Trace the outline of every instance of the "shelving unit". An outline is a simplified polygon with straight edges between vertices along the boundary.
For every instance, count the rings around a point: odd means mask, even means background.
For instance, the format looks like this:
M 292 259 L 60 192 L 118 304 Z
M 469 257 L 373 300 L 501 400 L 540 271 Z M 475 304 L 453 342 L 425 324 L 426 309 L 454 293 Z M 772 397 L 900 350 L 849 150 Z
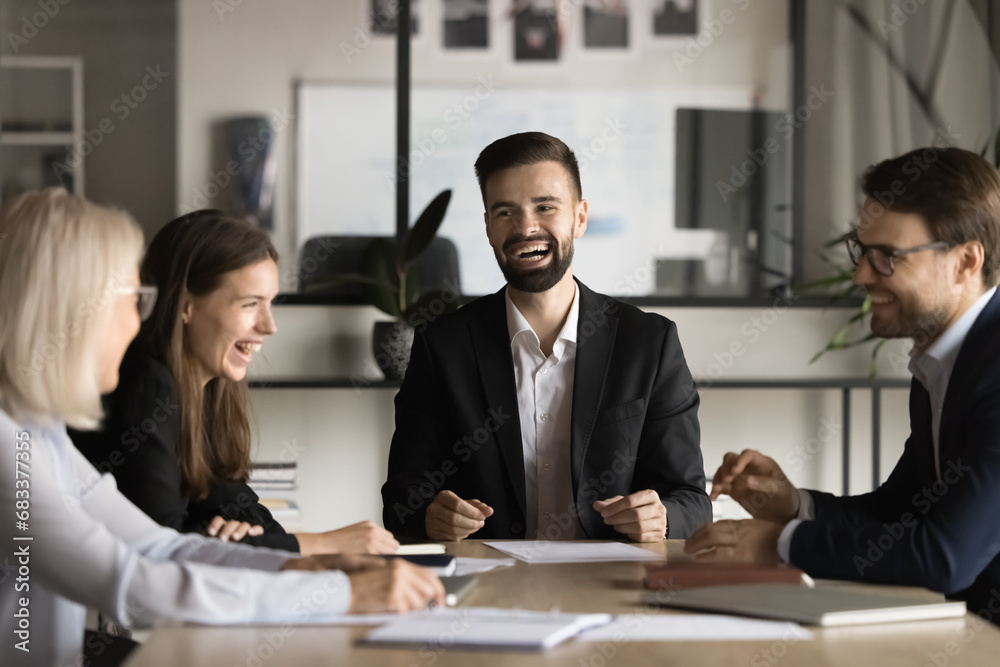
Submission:
M 882 389 L 908 389 L 912 382 L 908 379 L 824 378 L 812 379 L 787 379 L 695 381 L 699 390 L 738 390 L 753 389 L 776 390 L 802 389 L 807 390 L 825 390 L 836 389 L 841 392 L 842 420 L 842 495 L 849 495 L 850 483 L 851 418 L 852 390 L 870 390 L 872 407 L 871 431 L 872 435 L 871 458 L 872 464 L 872 489 L 877 488 L 881 482 L 880 477 L 881 395 Z M 289 389 L 398 389 L 401 383 L 397 380 L 370 380 L 360 377 L 300 378 L 259 378 L 248 381 L 250 389 Z
M 68 56 L 6 56 L 0 59 L 0 189 L 0 198 L 5 199 L 25 190 L 61 184 L 80 196 L 84 193 L 85 177 L 84 165 L 86 154 L 83 122 L 83 58 Z

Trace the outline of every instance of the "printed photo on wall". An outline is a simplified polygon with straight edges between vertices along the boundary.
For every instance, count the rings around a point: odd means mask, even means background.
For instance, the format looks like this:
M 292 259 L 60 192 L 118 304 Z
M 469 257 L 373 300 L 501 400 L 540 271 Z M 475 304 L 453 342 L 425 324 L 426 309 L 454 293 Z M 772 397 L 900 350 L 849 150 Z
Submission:
M 443 0 L 443 45 L 445 49 L 489 49 L 489 0 Z
M 520 62 L 553 62 L 558 60 L 560 55 L 561 37 L 559 27 L 559 17 L 552 2 L 535 2 L 531 0 L 514 0 L 514 60 Z
M 371 34 L 376 35 L 396 35 L 397 16 L 402 0 L 367 0 L 369 5 Z M 419 16 L 420 0 L 411 0 L 411 35 L 419 35 Z
M 655 0 L 653 4 L 654 11 L 653 18 L 653 34 L 657 37 L 670 37 L 692 35 L 697 34 L 697 21 L 699 0 Z
M 629 11 L 625 0 L 587 0 L 584 9 L 584 44 L 585 48 L 606 49 L 623 49 L 629 47 Z

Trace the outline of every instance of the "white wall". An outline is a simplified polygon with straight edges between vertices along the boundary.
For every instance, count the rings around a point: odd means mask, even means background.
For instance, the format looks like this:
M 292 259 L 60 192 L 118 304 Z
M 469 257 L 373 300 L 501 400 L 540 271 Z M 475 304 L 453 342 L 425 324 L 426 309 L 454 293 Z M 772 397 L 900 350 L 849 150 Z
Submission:
M 390 39 L 373 42 L 348 62 L 340 48 L 341 42 L 351 43 L 362 26 L 362 0 L 287 0 L 280 3 L 245 0 L 220 15 L 216 10 L 227 3 L 179 0 L 178 209 L 191 208 L 219 166 L 212 163 L 213 126 L 223 118 L 241 113 L 293 113 L 294 82 L 301 79 L 390 82 L 394 75 L 394 46 Z M 393 427 L 392 390 L 256 390 L 251 394 L 259 425 L 258 457 L 267 460 L 296 454 L 300 462 L 301 499 L 306 526 L 314 531 L 381 515 L 379 488 L 384 480 L 387 451 Z M 837 376 L 863 376 L 868 365 L 864 352 L 832 355 L 809 367 L 807 362 L 845 315 L 843 311 L 687 308 L 662 312 L 677 321 L 690 366 L 696 375 L 706 375 L 735 341 L 747 350 L 723 373 L 725 379 Z M 595 62 L 558 73 L 560 85 L 617 82 L 759 84 L 765 108 L 783 108 L 787 102 L 787 2 L 753 3 L 682 73 L 673 65 L 669 50 L 645 45 L 627 69 Z M 826 424 L 840 424 L 840 405 L 838 392 L 712 390 L 703 391 L 701 417 L 706 468 L 711 476 L 725 451 L 754 446 L 784 462 L 799 448 L 817 444 Z M 370 324 L 380 317 L 372 308 L 278 307 L 279 334 L 266 343 L 255 376 L 345 375 L 370 369 Z M 515 70 L 492 58 L 461 63 L 443 62 L 425 39 L 414 46 L 414 80 L 426 82 L 472 82 L 481 74 L 503 68 L 508 81 L 539 82 L 545 78 L 528 70 Z M 284 287 L 295 273 L 291 230 L 294 225 L 292 129 L 289 125 L 277 140 L 279 162 L 275 220 Z M 793 481 L 833 491 L 840 489 L 840 438 L 831 436 L 799 470 L 788 469 Z M 907 426 L 905 390 L 884 393 L 883 471 L 899 454 Z M 855 392 L 852 474 L 854 492 L 869 489 L 867 393 Z M 738 3 L 705 0 L 703 17 L 711 20 Z M 764 39 L 773 46 L 752 50 L 748 44 Z
M 367 23 L 362 12 L 369 0 L 285 0 L 279 3 L 262 0 L 207 2 L 196 0 L 179 0 L 179 75 L 177 204 L 179 212 L 212 204 L 213 176 L 223 167 L 213 155 L 214 129 L 221 120 L 238 114 L 294 115 L 294 83 L 300 80 L 333 80 L 343 82 L 393 82 L 395 73 L 395 43 L 391 37 L 377 37 L 357 53 L 344 54 L 342 45 L 364 44 Z M 513 67 L 500 55 L 462 59 L 441 57 L 429 33 L 416 40 L 413 47 L 413 77 L 415 83 L 444 83 L 478 85 L 477 77 L 495 73 L 507 84 L 544 84 L 557 87 L 650 84 L 754 85 L 758 89 L 762 108 L 779 109 L 786 107 L 788 82 L 787 1 L 781 0 L 749 4 L 727 0 L 703 0 L 703 19 L 718 21 L 724 11 L 732 12 L 731 22 L 717 38 L 705 33 L 713 42 L 682 69 L 673 62 L 672 49 L 641 38 L 634 58 L 602 60 L 591 57 L 578 67 Z M 275 216 L 276 241 L 283 258 L 282 283 L 287 289 L 294 274 L 294 126 L 294 121 L 279 134 L 275 148 L 278 156 Z M 507 4 L 493 1 L 494 14 L 502 15 Z M 498 34 L 503 35 L 501 16 L 495 16 Z M 224 194 L 214 198 L 214 203 L 226 207 Z M 648 3 L 634 2 L 638 13 Z M 389 125 L 384 131 L 391 135 L 396 129 Z

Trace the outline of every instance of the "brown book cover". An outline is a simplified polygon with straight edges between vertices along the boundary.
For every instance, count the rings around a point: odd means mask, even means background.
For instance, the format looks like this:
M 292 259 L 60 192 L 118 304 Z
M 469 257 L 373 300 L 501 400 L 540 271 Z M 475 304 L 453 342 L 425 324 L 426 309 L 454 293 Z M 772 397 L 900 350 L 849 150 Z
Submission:
M 785 564 L 767 565 L 748 563 L 697 563 L 690 561 L 676 563 L 647 565 L 644 586 L 648 589 L 657 590 L 759 583 L 787 583 L 812 586 L 813 582 L 802 570 Z

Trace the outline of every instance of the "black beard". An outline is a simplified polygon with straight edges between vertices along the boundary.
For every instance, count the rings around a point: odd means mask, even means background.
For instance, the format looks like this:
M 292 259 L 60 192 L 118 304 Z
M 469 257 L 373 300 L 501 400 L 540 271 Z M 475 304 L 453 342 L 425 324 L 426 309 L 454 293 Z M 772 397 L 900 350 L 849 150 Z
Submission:
M 539 293 L 547 291 L 556 285 L 563 277 L 570 266 L 574 255 L 574 246 L 571 238 L 567 244 L 565 253 L 562 252 L 562 244 L 558 243 L 553 237 L 543 238 L 549 242 L 550 251 L 553 255 L 553 261 L 543 268 L 522 270 L 510 266 L 505 260 L 505 250 L 497 254 L 498 264 L 509 286 L 519 291 L 529 293 Z M 518 238 L 508 241 L 505 245 L 505 249 L 508 245 L 528 239 Z

